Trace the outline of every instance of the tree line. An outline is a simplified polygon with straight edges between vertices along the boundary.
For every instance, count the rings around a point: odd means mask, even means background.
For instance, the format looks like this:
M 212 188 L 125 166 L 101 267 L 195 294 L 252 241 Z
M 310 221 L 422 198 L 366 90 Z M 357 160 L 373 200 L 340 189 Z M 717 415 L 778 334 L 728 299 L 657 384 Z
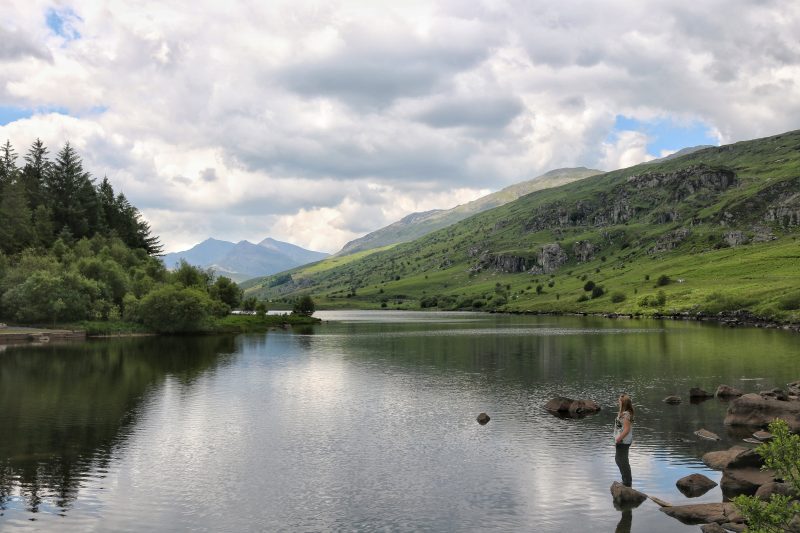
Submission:
M 22 158 L 22 166 L 18 165 L 19 155 L 8 140 L 0 149 L 0 253 L 15 254 L 32 247 L 49 248 L 59 239 L 67 243 L 100 235 L 119 238 L 128 247 L 145 251 L 150 256 L 162 252 L 158 237 L 153 236 L 149 225 L 122 193 L 116 193 L 106 176 L 98 183 L 83 167 L 82 160 L 75 149 L 67 142 L 51 161 L 47 147 L 37 138 Z

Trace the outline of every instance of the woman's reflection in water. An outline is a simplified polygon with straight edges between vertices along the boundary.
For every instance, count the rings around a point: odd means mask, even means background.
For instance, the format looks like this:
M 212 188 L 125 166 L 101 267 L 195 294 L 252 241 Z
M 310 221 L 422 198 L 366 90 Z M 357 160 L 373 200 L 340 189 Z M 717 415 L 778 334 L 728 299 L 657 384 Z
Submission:
M 615 533 L 630 533 L 632 525 L 632 511 L 630 508 L 622 509 L 620 520 L 616 526 Z

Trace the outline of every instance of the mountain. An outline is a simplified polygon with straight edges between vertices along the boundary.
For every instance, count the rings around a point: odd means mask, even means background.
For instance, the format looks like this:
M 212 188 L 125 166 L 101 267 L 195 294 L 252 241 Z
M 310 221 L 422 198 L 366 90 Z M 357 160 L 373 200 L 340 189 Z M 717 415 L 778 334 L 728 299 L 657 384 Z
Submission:
M 684 148 L 676 152 L 661 158 L 653 160 L 647 163 L 654 163 L 661 162 L 681 157 L 687 155 L 691 154 L 698 151 L 714 147 L 714 145 L 699 145 L 697 146 Z
M 396 222 L 347 243 L 336 255 L 345 255 L 398 243 L 408 242 L 442 228 L 452 225 L 473 215 L 507 203 L 534 191 L 561 185 L 601 173 L 601 171 L 579 167 L 577 168 L 565 168 L 553 170 L 535 178 L 513 185 L 470 202 L 448 210 L 435 210 L 413 213 Z
M 267 238 L 256 245 L 245 240 L 235 243 L 209 238 L 188 250 L 164 255 L 162 259 L 167 268 L 173 268 L 183 259 L 193 265 L 211 269 L 238 282 L 259 276 L 264 276 L 323 259 L 329 254 L 308 250 L 292 244 Z
M 800 322 L 800 179 L 800 130 L 772 137 L 701 149 L 686 155 L 601 174 L 558 187 L 538 191 L 412 241 L 348 259 L 333 257 L 307 268 L 297 268 L 277 276 L 253 280 L 246 285 L 246 295 L 289 301 L 303 294 L 312 294 L 320 308 L 345 307 L 408 309 L 486 309 L 510 312 L 604 312 L 643 315 L 676 314 L 699 317 L 737 311 L 739 317 L 753 314 L 777 320 Z

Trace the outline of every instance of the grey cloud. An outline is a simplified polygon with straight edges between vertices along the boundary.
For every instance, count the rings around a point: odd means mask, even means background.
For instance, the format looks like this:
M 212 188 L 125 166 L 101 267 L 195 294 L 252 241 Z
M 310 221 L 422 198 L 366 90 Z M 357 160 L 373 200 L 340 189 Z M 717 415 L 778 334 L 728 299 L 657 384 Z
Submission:
M 9 30 L 0 25 L 0 59 L 5 60 L 16 60 L 26 57 L 30 57 L 45 60 L 51 62 L 52 56 L 49 50 L 35 42 L 28 36 L 19 31 Z
M 497 96 L 499 97 L 454 99 L 449 98 L 435 104 L 417 116 L 419 120 L 434 127 L 443 128 L 466 126 L 481 128 L 503 128 L 524 110 L 523 104 L 518 98 Z
M 199 173 L 201 179 L 206 182 L 213 182 L 218 180 L 218 177 L 214 168 L 207 168 Z

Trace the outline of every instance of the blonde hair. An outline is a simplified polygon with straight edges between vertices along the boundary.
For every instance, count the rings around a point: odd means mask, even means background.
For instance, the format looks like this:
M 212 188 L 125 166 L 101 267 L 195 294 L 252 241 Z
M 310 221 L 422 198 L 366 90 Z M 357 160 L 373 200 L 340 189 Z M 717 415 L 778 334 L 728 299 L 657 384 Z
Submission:
M 632 403 L 631 397 L 623 392 L 620 396 L 620 406 L 618 416 L 620 416 L 627 411 L 630 415 L 630 419 L 632 423 L 634 419 L 634 409 Z

